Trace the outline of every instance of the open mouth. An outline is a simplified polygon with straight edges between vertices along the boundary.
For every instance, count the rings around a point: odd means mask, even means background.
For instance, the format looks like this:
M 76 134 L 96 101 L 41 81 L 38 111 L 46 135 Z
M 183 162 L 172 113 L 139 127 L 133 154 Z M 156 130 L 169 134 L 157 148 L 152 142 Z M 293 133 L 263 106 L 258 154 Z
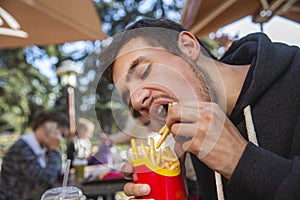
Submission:
M 151 118 L 153 118 L 160 121 L 165 121 L 166 115 L 167 117 L 168 108 L 168 104 L 156 104 L 151 107 L 150 112 Z

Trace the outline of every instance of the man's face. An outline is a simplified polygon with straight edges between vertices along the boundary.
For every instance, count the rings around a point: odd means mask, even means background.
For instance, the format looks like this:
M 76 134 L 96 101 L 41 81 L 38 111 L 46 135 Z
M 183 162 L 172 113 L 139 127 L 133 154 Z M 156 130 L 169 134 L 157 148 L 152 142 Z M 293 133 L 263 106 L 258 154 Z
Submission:
M 46 122 L 44 125 L 44 132 L 42 140 L 42 145 L 47 148 L 52 150 L 58 147 L 62 138 L 63 137 L 68 135 L 69 133 L 69 129 L 68 127 L 58 126 L 57 123 L 53 122 Z
M 209 98 L 209 94 L 201 92 L 200 87 L 203 87 L 203 83 L 198 79 L 198 75 L 188 62 L 183 58 L 168 51 L 161 47 L 154 47 L 148 44 L 141 38 L 134 38 L 122 47 L 115 61 L 113 69 L 113 80 L 117 89 L 124 101 L 141 115 L 141 121 L 148 125 L 152 119 L 164 122 L 166 115 L 166 110 L 168 103 L 184 100 L 198 100 L 207 101 Z

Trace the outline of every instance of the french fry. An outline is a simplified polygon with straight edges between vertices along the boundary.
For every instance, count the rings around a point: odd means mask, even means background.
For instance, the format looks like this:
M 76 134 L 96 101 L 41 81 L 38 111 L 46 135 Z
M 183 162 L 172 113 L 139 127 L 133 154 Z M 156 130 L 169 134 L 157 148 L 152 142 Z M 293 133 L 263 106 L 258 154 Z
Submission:
M 160 148 L 160 147 L 170 133 L 170 131 L 166 124 L 160 129 L 161 130 L 157 133 L 161 135 L 161 137 L 158 142 L 156 146 L 157 149 Z M 168 112 L 172 106 L 178 103 L 176 102 L 171 102 L 173 103 L 169 103 L 168 106 Z
M 162 163 L 161 167 L 167 169 L 171 166 L 170 165 L 169 162 L 162 162 Z
M 173 155 L 171 151 L 170 146 L 166 146 L 165 149 L 165 155 L 168 157 L 173 157 Z
M 152 137 L 151 137 L 150 140 L 150 159 L 152 163 L 156 165 L 156 161 L 154 156 L 155 156 L 154 140 Z
M 138 152 L 136 142 L 134 138 L 132 140 L 131 138 L 132 151 L 134 159 L 137 160 L 138 158 Z
M 131 159 L 136 160 L 140 158 L 145 158 L 149 159 L 152 164 L 164 169 L 171 170 L 178 168 L 180 164 L 178 159 L 172 152 L 170 146 L 166 146 L 164 150 L 161 148 L 157 150 L 155 148 L 155 143 L 153 138 L 151 136 L 149 146 L 146 146 L 144 142 L 142 141 L 139 148 L 138 147 L 134 138 L 131 141 L 133 157 L 134 158 Z
M 169 103 L 168 106 L 168 112 L 170 110 L 172 106 L 177 104 L 177 102 L 171 102 L 173 103 Z
M 170 162 L 175 162 L 179 159 L 173 157 L 163 156 L 162 155 L 162 160 Z
M 156 164 L 160 166 L 162 159 L 162 149 L 160 149 L 160 150 L 156 152 Z
M 169 127 L 166 126 L 166 123 L 159 131 L 158 133 L 161 135 L 167 130 L 165 129 Z
M 180 164 L 178 160 L 172 164 L 169 168 L 169 170 L 173 170 L 177 168 L 178 166 L 179 168 L 179 164 Z
M 148 157 L 148 155 L 145 145 L 144 141 L 142 141 L 140 145 L 142 154 L 142 157 Z
M 166 128 L 159 140 L 156 145 L 156 147 L 158 150 L 166 139 L 170 132 L 167 126 Z
M 145 147 L 147 152 L 148 158 L 150 154 L 150 148 L 149 147 Z

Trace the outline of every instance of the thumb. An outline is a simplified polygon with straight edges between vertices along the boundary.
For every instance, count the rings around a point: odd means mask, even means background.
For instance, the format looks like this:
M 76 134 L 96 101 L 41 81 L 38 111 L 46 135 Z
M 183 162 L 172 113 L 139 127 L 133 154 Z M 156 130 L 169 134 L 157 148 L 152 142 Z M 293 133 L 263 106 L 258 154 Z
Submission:
M 188 151 L 188 150 L 191 145 L 192 141 L 190 140 L 188 141 L 187 141 L 182 144 L 182 148 L 184 151 Z

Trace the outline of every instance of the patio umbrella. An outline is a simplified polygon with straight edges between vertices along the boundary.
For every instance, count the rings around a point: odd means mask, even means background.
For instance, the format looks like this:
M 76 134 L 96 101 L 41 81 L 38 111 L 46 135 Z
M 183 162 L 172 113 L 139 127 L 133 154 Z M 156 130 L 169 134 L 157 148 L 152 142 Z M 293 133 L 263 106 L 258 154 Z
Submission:
M 187 0 L 184 7 L 182 15 L 181 22 L 186 28 L 188 28 L 199 37 L 203 37 L 211 32 L 215 32 L 220 28 L 231 23 L 240 19 L 247 16 L 252 16 L 253 22 L 262 24 L 268 22 L 272 17 L 276 15 L 281 16 L 300 23 L 300 0 L 230 0 Z
M 9 48 L 33 45 L 38 45 L 57 44 L 67 42 L 82 40 L 98 40 L 105 39 L 106 35 L 101 28 L 101 22 L 93 3 L 92 0 L 0 0 L 0 48 Z

